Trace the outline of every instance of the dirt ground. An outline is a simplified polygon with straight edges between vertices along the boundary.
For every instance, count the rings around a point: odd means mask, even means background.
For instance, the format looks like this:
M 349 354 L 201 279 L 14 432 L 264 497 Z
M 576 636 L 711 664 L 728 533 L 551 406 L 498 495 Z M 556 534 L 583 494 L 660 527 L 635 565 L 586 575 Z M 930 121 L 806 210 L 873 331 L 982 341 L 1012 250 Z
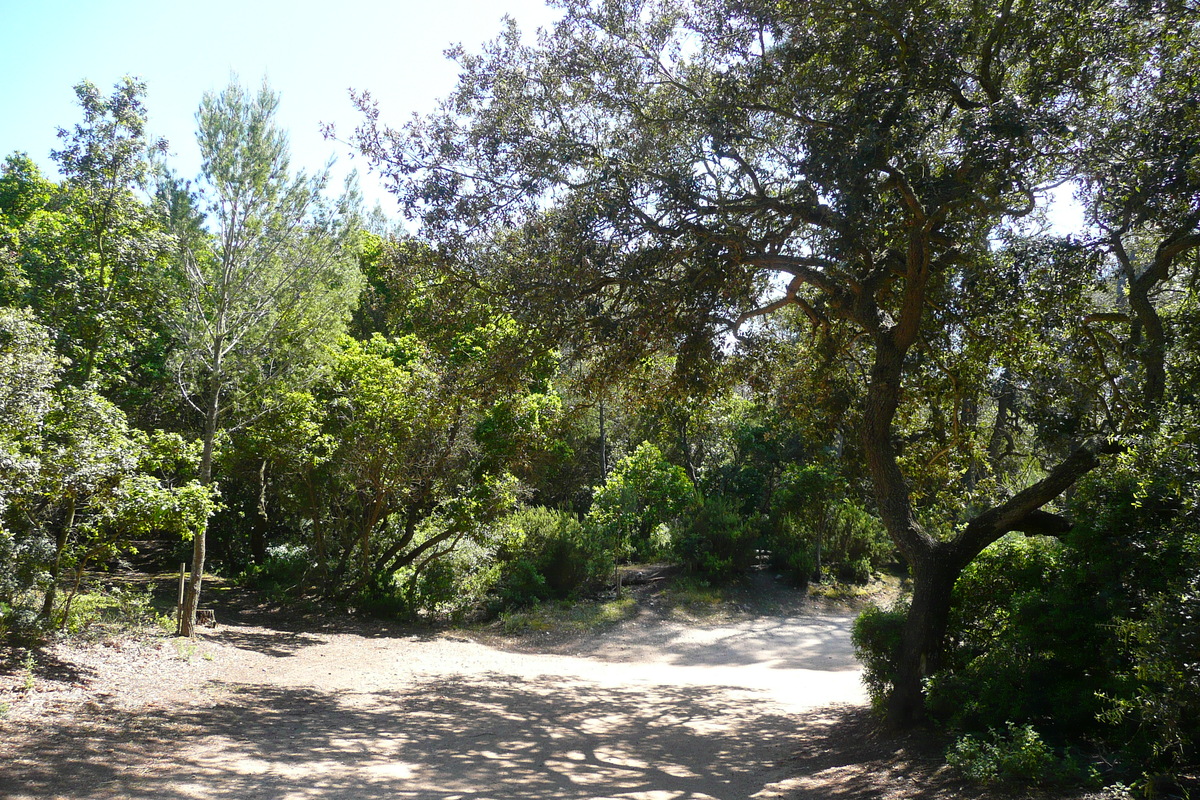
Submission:
M 130 639 L 49 648 L 31 668 L 12 656 L 0 671 L 0 797 L 13 799 L 88 798 L 275 800 L 515 800 L 519 798 L 662 800 L 746 800 L 750 798 L 935 800 L 986 796 L 953 780 L 937 758 L 942 744 L 926 735 L 893 736 L 880 733 L 869 713 L 849 639 L 852 610 L 814 603 L 781 587 L 759 587 L 746 602 L 697 619 L 664 606 L 654 591 L 642 590 L 634 616 L 608 629 L 578 634 L 423 631 L 350 619 L 300 620 L 250 609 L 224 610 L 198 640 Z

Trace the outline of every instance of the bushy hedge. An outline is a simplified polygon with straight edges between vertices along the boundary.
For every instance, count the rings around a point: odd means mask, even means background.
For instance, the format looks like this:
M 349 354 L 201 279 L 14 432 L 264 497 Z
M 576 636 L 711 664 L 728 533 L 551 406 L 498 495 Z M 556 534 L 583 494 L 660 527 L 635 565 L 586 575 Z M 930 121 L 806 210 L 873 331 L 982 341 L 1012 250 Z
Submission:
M 683 469 L 668 462 L 658 448 L 644 441 L 633 453 L 619 460 L 603 485 L 596 488 L 592 506 L 585 521 L 593 531 L 607 542 L 621 560 L 646 561 L 671 555 L 671 529 L 695 500 L 695 488 Z
M 899 659 L 903 631 L 909 608 L 907 600 L 903 598 L 887 609 L 871 604 L 856 619 L 852 627 L 851 636 L 856 655 L 864 668 L 863 676 L 873 708 L 878 712 L 882 712 L 895 684 L 896 669 Z
M 1128 453 L 1109 472 L 1095 473 L 1078 486 L 1071 511 L 1077 525 L 1061 540 L 1012 534 L 991 546 L 966 569 L 956 584 L 943 667 L 928 680 L 926 700 L 930 715 L 952 729 L 970 735 L 982 754 L 988 731 L 1036 730 L 1057 746 L 1104 750 L 1110 776 L 1137 783 L 1141 775 L 1194 773 L 1200 765 L 1200 549 L 1200 460 L 1190 422 L 1181 433 L 1152 448 Z M 869 645 L 862 653 L 873 692 L 886 689 L 889 641 L 882 634 L 880 612 L 868 612 L 856 625 L 856 637 Z

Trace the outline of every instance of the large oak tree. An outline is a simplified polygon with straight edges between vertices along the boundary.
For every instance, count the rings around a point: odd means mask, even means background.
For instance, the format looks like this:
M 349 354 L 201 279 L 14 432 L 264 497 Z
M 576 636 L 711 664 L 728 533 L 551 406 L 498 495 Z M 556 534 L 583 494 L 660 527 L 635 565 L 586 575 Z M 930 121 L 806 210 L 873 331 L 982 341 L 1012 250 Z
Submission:
M 966 564 L 1005 533 L 1056 534 L 1070 527 L 1056 504 L 1065 491 L 1152 422 L 1168 376 L 1169 290 L 1200 242 L 1195 9 L 1186 3 L 1094 0 L 1042 3 L 1019 0 L 722 0 L 718 2 L 561 0 L 565 17 L 530 46 L 512 26 L 476 56 L 458 49 L 461 81 L 439 112 L 395 130 L 383 125 L 370 95 L 358 96 L 366 118 L 356 139 L 427 233 L 463 264 L 513 287 L 515 309 L 558 331 L 626 355 L 668 345 L 696 364 L 719 353 L 724 332 L 753 333 L 762 316 L 790 308 L 802 311 L 828 352 L 855 364 L 860 376 L 853 412 L 879 515 L 912 569 L 914 589 L 889 713 L 893 723 L 907 723 L 922 715 L 921 680 L 938 666 L 953 583 Z M 1050 188 L 1079 184 L 1101 232 L 1089 240 L 1055 238 L 1038 219 Z

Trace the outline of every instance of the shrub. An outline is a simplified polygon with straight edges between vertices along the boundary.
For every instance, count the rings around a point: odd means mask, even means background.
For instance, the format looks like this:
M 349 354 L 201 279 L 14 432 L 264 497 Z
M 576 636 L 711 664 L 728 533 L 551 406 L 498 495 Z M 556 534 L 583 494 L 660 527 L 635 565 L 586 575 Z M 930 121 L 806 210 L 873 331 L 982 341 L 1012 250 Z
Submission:
M 715 581 L 724 581 L 746 572 L 756 562 L 758 537 L 754 521 L 745 519 L 738 513 L 736 501 L 719 494 L 705 498 L 691 509 L 675 542 L 676 554 L 688 571 Z
M 896 668 L 899 658 L 903 632 L 908 613 L 908 603 L 906 599 L 900 599 L 889 610 L 873 605 L 868 606 L 856 619 L 852 628 L 852 641 L 857 657 L 864 667 L 863 679 L 875 710 L 881 713 L 885 707 L 895 682 Z
M 500 578 L 501 571 L 492 550 L 476 541 L 464 541 L 423 564 L 419 571 L 413 568 L 400 570 L 395 579 L 403 588 L 404 603 L 411 615 L 423 614 L 460 619 L 471 610 L 481 606 L 486 596 Z
M 800 586 L 806 586 L 815 574 L 817 564 L 815 556 L 815 549 L 810 532 L 806 526 L 799 522 L 797 517 L 789 515 L 770 527 L 764 540 L 771 566 Z
M 582 590 L 603 581 L 612 570 L 613 552 L 605 546 L 605 540 L 588 526 L 582 525 L 573 514 L 542 507 L 529 507 L 517 511 L 501 523 L 502 533 L 497 555 L 500 565 L 496 589 L 504 606 L 517 607 L 548 599 L 562 599 L 576 595 Z
M 240 580 L 250 586 L 273 596 L 287 595 L 300 587 L 313 562 L 312 554 L 306 545 L 291 543 L 269 545 L 266 550 L 266 557 L 262 563 L 253 566 L 242 573 Z
M 950 766 L 969 780 L 984 784 L 1003 781 L 1037 784 L 1044 784 L 1079 778 L 1080 769 L 1072 760 L 1058 757 L 1032 726 L 1009 723 L 1002 732 L 992 729 L 986 737 L 967 735 L 958 739 L 947 752 L 946 759 Z
M 927 683 L 927 707 L 932 715 L 959 729 L 979 731 L 1027 724 L 1065 740 L 1090 740 L 1114 749 L 1106 759 L 1119 774 L 1134 775 L 1143 770 L 1171 774 L 1194 766 L 1200 732 L 1200 637 L 1195 621 L 1200 615 L 1200 509 L 1195 448 L 1185 443 L 1126 455 L 1111 472 L 1094 474 L 1080 483 L 1072 504 L 1076 524 L 1063 541 L 1011 535 L 986 550 L 966 569 L 956 585 L 943 666 Z
M 789 466 L 784 473 L 772 501 L 774 524 L 766 542 L 773 566 L 802 584 L 827 568 L 838 580 L 854 583 L 866 583 L 874 571 L 893 557 L 894 547 L 882 524 L 862 506 L 844 495 L 844 488 L 835 474 L 818 465 Z
M 28 644 L 36 642 L 43 638 L 47 632 L 43 620 L 36 609 L 27 605 L 19 605 L 13 606 L 0 602 L 0 636 L 14 644 Z
M 152 603 L 152 586 L 139 590 L 127 587 L 115 586 L 111 588 L 80 593 L 71 602 L 68 613 L 62 628 L 73 635 L 85 632 L 108 633 L 116 631 L 127 632 L 133 630 L 173 630 L 175 621 L 172 614 L 159 614 Z
M 1131 745 L 1136 754 L 1155 768 L 1175 771 L 1195 763 L 1195 754 L 1200 737 L 1200 625 L 1200 576 L 1192 576 L 1180 592 L 1158 594 L 1148 603 L 1146 616 L 1140 620 L 1117 620 L 1112 628 L 1125 646 L 1130 657 L 1130 664 L 1119 677 L 1123 691 L 1101 696 L 1104 708 L 1099 718 L 1132 736 Z
M 619 558 L 643 561 L 660 557 L 670 551 L 670 527 L 694 500 L 695 490 L 685 470 L 668 462 L 657 448 L 645 441 L 633 453 L 618 462 L 604 484 L 596 489 L 587 521 L 592 528 L 609 542 Z
M 955 587 L 943 667 L 927 684 L 927 707 L 932 715 L 958 729 L 981 731 L 1010 723 L 1034 723 L 1041 729 L 1066 733 L 1092 728 L 1099 705 L 1095 692 L 1110 689 L 1114 649 L 1102 602 L 1080 582 L 1084 576 L 1070 563 L 1068 550 L 1055 539 L 1011 535 L 992 545 L 964 570 Z

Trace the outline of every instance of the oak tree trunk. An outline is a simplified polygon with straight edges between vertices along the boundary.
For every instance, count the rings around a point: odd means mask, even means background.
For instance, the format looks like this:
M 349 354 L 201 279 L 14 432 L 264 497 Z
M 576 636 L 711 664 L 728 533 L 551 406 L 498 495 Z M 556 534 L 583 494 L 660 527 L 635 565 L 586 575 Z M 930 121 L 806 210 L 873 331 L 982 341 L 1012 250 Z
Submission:
M 902 727 L 920 722 L 924 717 L 924 680 L 941 666 L 953 587 L 962 568 L 946 548 L 935 548 L 923 558 L 919 558 L 912 564 L 913 590 L 911 605 L 905 625 L 892 693 L 887 710 L 887 722 L 894 727 Z

